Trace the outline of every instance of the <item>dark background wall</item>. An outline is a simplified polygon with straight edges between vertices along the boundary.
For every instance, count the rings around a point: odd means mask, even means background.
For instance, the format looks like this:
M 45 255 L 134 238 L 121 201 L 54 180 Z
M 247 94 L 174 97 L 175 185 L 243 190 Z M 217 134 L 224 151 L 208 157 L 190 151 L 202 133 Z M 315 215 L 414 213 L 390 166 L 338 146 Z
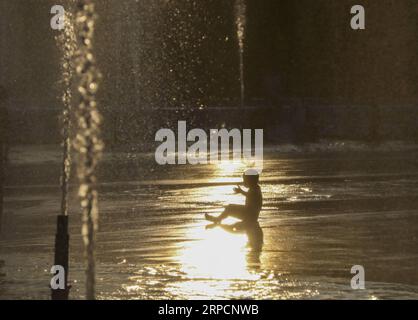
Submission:
M 417 2 L 406 0 L 397 1 L 389 0 L 376 1 L 324 0 L 313 1 L 305 0 L 283 0 L 281 1 L 249 1 L 249 19 L 247 49 L 247 77 L 252 96 L 264 97 L 268 95 L 263 80 L 277 76 L 280 80 L 282 96 L 319 98 L 329 101 L 336 100 L 351 103 L 370 103 L 397 104 L 417 102 L 416 86 L 418 61 L 416 48 L 417 22 Z M 350 28 L 350 8 L 355 4 L 362 4 L 366 10 L 366 30 L 354 31 Z
M 257 114 L 263 126 L 300 126 L 300 122 L 315 122 L 316 132 L 323 127 L 341 127 L 339 118 L 356 124 L 358 118 L 376 118 L 376 107 L 379 115 L 376 122 L 390 122 L 393 113 L 399 116 L 392 124 L 392 128 L 401 127 L 407 133 L 416 116 L 418 63 L 416 46 L 418 13 L 416 0 L 359 0 L 247 0 L 248 11 L 245 50 L 246 105 L 262 107 Z M 96 0 L 99 18 L 95 43 L 99 65 L 104 77 L 99 95 L 101 109 L 105 116 L 107 140 L 130 143 L 139 137 L 150 140 L 154 132 L 149 123 L 155 123 L 157 127 L 181 117 L 200 125 L 209 122 L 221 123 L 240 116 L 240 112 L 224 112 L 215 117 L 216 112 L 203 110 L 215 107 L 225 108 L 239 106 L 239 82 L 238 55 L 232 1 L 218 0 L 196 1 L 182 0 Z M 58 116 L 60 108 L 60 83 L 59 54 L 53 37 L 58 33 L 50 28 L 50 8 L 57 1 L 43 0 L 0 0 L 0 85 L 6 88 L 9 98 L 5 104 L 10 114 L 11 141 L 47 143 L 59 140 Z M 366 9 L 366 31 L 353 31 L 350 27 L 350 7 L 361 3 Z M 352 127 L 330 136 L 350 137 Z M 246 113 L 251 121 L 254 110 Z M 68 6 L 69 0 L 62 0 L 63 6 Z M 410 135 L 401 133 L 397 137 Z M 172 111 L 160 111 L 165 108 Z

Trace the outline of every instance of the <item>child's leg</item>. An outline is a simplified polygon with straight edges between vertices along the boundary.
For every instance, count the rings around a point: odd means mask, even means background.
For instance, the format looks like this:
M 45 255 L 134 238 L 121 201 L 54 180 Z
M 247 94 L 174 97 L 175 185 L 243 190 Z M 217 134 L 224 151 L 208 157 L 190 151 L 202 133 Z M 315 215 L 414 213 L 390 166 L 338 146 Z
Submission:
M 243 205 L 228 205 L 225 209 L 223 213 L 216 219 L 219 221 L 221 221 L 229 217 L 233 217 L 241 220 L 245 220 L 248 215 L 247 212 L 246 207 Z

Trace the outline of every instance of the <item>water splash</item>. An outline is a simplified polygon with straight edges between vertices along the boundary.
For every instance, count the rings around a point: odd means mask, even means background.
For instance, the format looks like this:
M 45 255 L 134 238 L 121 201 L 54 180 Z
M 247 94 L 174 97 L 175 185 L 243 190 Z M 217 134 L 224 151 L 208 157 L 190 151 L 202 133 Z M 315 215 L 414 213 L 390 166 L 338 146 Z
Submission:
M 61 201 L 61 214 L 67 216 L 68 214 L 68 193 L 69 181 L 71 170 L 71 150 L 70 133 L 72 125 L 71 121 L 72 103 L 72 82 L 74 74 L 74 67 L 73 58 L 77 48 L 76 37 L 75 35 L 73 14 L 68 11 L 65 13 L 64 26 L 64 30 L 55 38 L 58 47 L 61 51 L 61 68 L 63 92 L 62 98 L 63 110 L 61 117 L 62 127 L 62 139 L 63 157 L 61 177 L 60 183 L 62 196 Z
M 244 106 L 245 100 L 245 90 L 244 67 L 244 49 L 245 51 L 244 44 L 245 39 L 246 21 L 246 5 L 245 0 L 236 0 L 234 8 L 235 14 L 235 21 L 237 30 L 237 34 L 239 54 L 240 83 L 241 101 L 241 106 Z
M 78 127 L 74 145 L 78 153 L 78 176 L 80 184 L 79 190 L 79 194 L 82 210 L 82 232 L 87 262 L 86 275 L 86 298 L 90 300 L 95 299 L 95 266 L 94 249 L 95 233 L 98 227 L 98 194 L 96 184 L 97 181 L 95 172 L 104 146 L 100 136 L 101 114 L 97 108 L 96 95 L 98 89 L 101 76 L 97 68 L 93 48 L 93 44 L 95 24 L 97 17 L 93 0 L 79 0 L 77 4 L 76 21 L 76 29 L 78 44 L 78 50 L 75 57 L 76 69 L 79 79 L 78 91 L 80 95 L 80 99 L 76 114 Z

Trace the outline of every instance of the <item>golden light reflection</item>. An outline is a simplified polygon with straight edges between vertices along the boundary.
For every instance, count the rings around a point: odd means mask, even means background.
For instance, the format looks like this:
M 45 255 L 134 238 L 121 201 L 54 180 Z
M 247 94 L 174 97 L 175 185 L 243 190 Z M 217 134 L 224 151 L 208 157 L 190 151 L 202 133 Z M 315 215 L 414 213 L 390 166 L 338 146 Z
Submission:
M 237 195 L 233 190 L 233 185 L 222 185 L 218 186 L 214 186 L 201 188 L 197 190 L 191 194 L 195 200 L 195 202 L 206 203 L 210 203 L 214 205 L 215 209 L 214 214 L 219 214 L 223 210 L 223 206 L 225 206 L 231 203 L 238 204 L 244 204 L 245 198 L 241 195 Z M 208 210 L 208 211 L 212 212 L 212 209 Z
M 181 272 L 184 273 L 188 281 L 177 283 L 170 291 L 187 292 L 190 299 L 198 299 L 203 296 L 224 297 L 227 290 L 232 290 L 231 286 L 237 284 L 237 281 L 250 280 L 257 280 L 261 277 L 248 269 L 247 260 L 248 249 L 247 244 L 248 240 L 246 234 L 231 234 L 218 227 L 210 230 L 205 230 L 203 225 L 199 225 L 191 228 L 188 237 L 191 241 L 187 242 L 178 252 L 177 259 L 181 266 Z M 234 219 L 227 219 L 224 223 L 232 223 L 237 221 Z
M 246 164 L 240 160 L 219 160 L 214 166 L 213 179 L 210 179 L 210 182 L 219 183 L 229 182 L 232 183 L 238 183 L 242 181 L 241 177 L 246 168 Z
M 210 230 L 204 230 L 201 226 L 190 229 L 189 239 L 194 239 L 185 244 L 178 254 L 179 261 L 182 265 L 182 271 L 186 273 L 192 278 L 236 279 L 248 279 L 254 277 L 247 271 L 246 253 L 247 255 L 247 236 L 244 234 L 231 234 L 218 227 Z M 225 220 L 225 223 L 231 223 L 233 219 L 229 221 Z
M 228 175 L 232 175 L 235 173 L 242 173 L 244 170 L 246 166 L 242 161 L 234 160 L 220 160 L 216 165 L 217 170 L 215 174 L 222 176 Z

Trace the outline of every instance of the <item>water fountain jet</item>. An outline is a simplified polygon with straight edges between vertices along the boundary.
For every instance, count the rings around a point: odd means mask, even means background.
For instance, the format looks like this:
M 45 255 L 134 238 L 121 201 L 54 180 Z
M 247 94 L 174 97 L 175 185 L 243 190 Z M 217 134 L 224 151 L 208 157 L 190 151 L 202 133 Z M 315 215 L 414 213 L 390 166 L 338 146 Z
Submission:
M 93 45 L 95 24 L 97 17 L 93 0 L 79 0 L 77 4 L 76 20 L 76 31 L 78 43 L 78 49 L 75 59 L 76 69 L 79 80 L 78 91 L 80 95 L 79 104 L 76 111 L 77 125 L 77 132 L 74 145 L 78 153 L 78 176 L 80 185 L 79 190 L 79 194 L 82 210 L 82 234 L 85 247 L 85 254 L 87 262 L 86 273 L 86 299 L 91 300 L 95 299 L 95 263 L 94 252 L 95 234 L 98 228 L 98 199 L 96 170 L 104 146 L 100 136 L 101 115 L 97 107 L 96 96 L 98 89 L 101 76 L 97 68 L 93 49 Z
M 243 107 L 245 103 L 245 83 L 244 60 L 244 52 L 245 48 L 244 46 L 246 26 L 247 21 L 246 16 L 246 5 L 245 0 L 236 0 L 234 8 L 235 14 L 235 20 L 237 31 L 236 29 L 237 34 L 238 44 L 239 59 L 240 81 L 240 91 L 241 107 Z
M 60 186 L 61 188 L 61 212 L 57 219 L 57 231 L 55 241 L 55 250 L 54 265 L 60 265 L 64 267 L 65 273 L 65 288 L 52 290 L 51 297 L 54 300 L 67 300 L 69 295 L 70 286 L 68 285 L 69 263 L 69 245 L 68 222 L 68 200 L 69 182 L 71 167 L 71 143 L 70 138 L 72 103 L 72 82 L 74 70 L 72 61 L 76 48 L 76 39 L 74 29 L 74 22 L 72 13 L 67 11 L 65 15 L 64 24 L 64 29 L 56 38 L 57 45 L 62 53 L 61 63 L 62 83 L 64 91 L 62 96 L 63 110 L 61 117 L 62 133 L 62 141 L 63 155 Z

